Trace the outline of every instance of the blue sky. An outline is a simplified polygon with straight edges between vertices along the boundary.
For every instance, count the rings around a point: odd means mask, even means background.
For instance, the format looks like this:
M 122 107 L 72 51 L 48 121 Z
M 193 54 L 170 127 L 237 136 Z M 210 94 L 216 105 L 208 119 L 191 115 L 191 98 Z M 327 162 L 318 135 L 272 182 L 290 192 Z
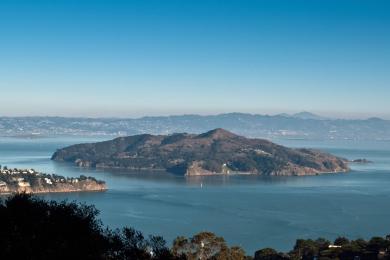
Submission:
M 144 0 L 140 1 L 98 0 L 0 0 L 0 115 L 10 116 L 22 115 L 108 116 L 133 117 L 149 115 L 184 114 L 190 113 L 209 114 L 228 112 L 274 113 L 306 110 L 326 115 L 353 117 L 380 116 L 390 118 L 390 1 L 326 0 L 299 1 L 289 0 L 253 1 L 177 0 Z

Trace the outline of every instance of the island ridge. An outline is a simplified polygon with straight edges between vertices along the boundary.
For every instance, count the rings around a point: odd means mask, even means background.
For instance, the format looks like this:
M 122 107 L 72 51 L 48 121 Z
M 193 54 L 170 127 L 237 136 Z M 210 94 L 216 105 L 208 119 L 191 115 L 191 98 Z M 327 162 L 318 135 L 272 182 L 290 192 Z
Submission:
M 52 156 L 52 160 L 70 162 L 82 167 L 105 168 L 115 168 L 133 170 L 159 170 L 188 176 L 201 175 L 238 174 L 279 175 L 287 176 L 314 175 L 325 173 L 332 173 L 345 172 L 349 170 L 348 161 L 330 154 L 311 149 L 292 149 L 261 139 L 252 139 L 237 135 L 223 129 L 216 129 L 199 135 L 183 133 L 168 135 L 151 135 L 147 134 L 124 137 L 120 137 L 113 140 L 95 143 L 79 144 L 57 150 Z

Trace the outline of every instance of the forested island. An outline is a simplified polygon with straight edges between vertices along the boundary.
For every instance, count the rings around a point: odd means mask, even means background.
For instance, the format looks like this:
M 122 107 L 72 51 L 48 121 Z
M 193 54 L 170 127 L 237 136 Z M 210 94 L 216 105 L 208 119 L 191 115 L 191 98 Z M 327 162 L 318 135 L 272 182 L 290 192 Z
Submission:
M 5 165 L 2 169 L 0 165 L 0 194 L 9 193 L 19 193 L 23 192 L 28 193 L 45 193 L 68 192 L 98 191 L 107 190 L 105 182 L 96 179 L 92 177 L 81 176 L 77 178 L 72 178 L 51 174 L 40 173 L 33 169 L 8 169 Z
M 113 140 L 95 143 L 79 144 L 57 150 L 52 156 L 52 160 L 70 162 L 82 167 L 107 168 L 116 168 L 134 170 L 157 170 L 170 172 L 188 176 L 199 175 L 238 174 L 281 175 L 287 176 L 314 175 L 325 173 L 332 173 L 345 172 L 349 170 L 348 161 L 330 154 L 311 149 L 293 149 L 282 146 L 263 139 L 252 139 L 237 135 L 219 128 L 199 135 L 183 133 L 168 135 L 152 135 L 146 134 L 117 138 Z
M 221 260 L 304 260 L 340 260 L 359 259 L 363 260 L 384 259 L 390 259 L 390 236 L 382 237 L 374 237 L 368 240 L 361 239 L 351 240 L 344 237 L 338 237 L 333 242 L 324 238 L 314 239 L 298 239 L 292 249 L 287 252 L 280 252 L 271 248 L 263 248 L 249 255 L 240 246 L 229 246 L 223 237 L 218 236 L 210 232 L 202 232 L 190 237 L 178 236 L 169 247 L 163 237 L 152 235 L 146 238 L 142 232 L 129 227 L 113 230 L 103 226 L 98 217 L 99 211 L 93 206 L 71 202 L 65 202 L 48 201 L 26 194 L 17 194 L 0 201 L 0 259 L 29 259 L 33 260 L 52 259 L 129 260 L 196 260 L 200 259 Z

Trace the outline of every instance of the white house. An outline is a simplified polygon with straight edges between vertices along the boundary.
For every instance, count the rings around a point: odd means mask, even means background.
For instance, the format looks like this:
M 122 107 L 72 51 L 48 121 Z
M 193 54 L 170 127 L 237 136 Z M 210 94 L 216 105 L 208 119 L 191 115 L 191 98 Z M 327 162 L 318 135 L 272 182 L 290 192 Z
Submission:
M 51 180 L 52 179 L 46 178 L 44 178 L 45 182 L 50 185 L 52 185 L 53 184 Z

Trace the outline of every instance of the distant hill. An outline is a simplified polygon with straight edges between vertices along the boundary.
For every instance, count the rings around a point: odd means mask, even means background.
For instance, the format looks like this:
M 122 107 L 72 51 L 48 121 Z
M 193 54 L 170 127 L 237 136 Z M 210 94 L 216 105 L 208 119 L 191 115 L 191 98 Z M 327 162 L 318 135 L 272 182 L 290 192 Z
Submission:
M 304 111 L 302 112 L 301 112 L 293 114 L 289 114 L 285 113 L 278 114 L 275 116 L 290 118 L 302 119 L 307 120 L 326 120 L 330 118 L 328 118 L 314 114 L 309 112 Z
M 247 137 L 256 137 L 269 139 L 276 138 L 333 139 L 386 140 L 390 140 L 390 121 L 377 118 L 373 118 L 361 120 L 329 119 L 306 112 L 293 115 L 282 114 L 273 116 L 236 113 L 203 116 L 199 115 L 164 116 L 152 117 L 144 117 L 135 119 L 115 118 L 75 118 L 53 117 L 0 117 L 0 136 L 9 136 L 32 137 L 64 135 L 95 135 L 124 136 L 148 133 L 153 134 L 170 134 L 179 132 L 202 133 L 217 128 L 222 128 Z
M 168 135 L 150 135 L 146 134 L 117 138 L 110 141 L 75 145 L 58 150 L 53 154 L 52 160 L 70 162 L 83 167 L 110 168 L 116 168 L 136 170 L 162 170 L 185 175 L 204 175 L 244 173 L 267 175 L 313 175 L 328 172 L 343 172 L 348 170 L 346 160 L 318 151 L 306 149 L 290 149 L 262 139 L 249 139 L 232 133 L 223 129 L 217 129 L 198 135 L 184 133 Z
M 326 120 L 329 118 L 324 117 L 308 112 L 304 111 L 304 112 L 297 113 L 292 115 L 292 117 L 302 119 L 319 120 Z

